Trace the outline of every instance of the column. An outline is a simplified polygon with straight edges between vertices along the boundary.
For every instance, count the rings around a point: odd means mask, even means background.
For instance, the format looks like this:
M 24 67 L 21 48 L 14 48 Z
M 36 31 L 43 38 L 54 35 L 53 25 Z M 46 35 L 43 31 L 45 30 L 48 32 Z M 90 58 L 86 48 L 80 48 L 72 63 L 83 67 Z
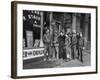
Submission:
M 86 48 L 87 50 L 89 46 L 88 41 L 88 37 L 89 31 L 88 33 L 89 25 L 89 14 L 85 14 L 85 18 L 84 27 L 85 35 L 84 33 L 85 43 Z
M 50 23 L 50 26 L 49 24 L 50 28 L 50 34 L 54 33 L 53 32 L 52 26 L 54 25 L 53 18 L 53 13 L 51 11 L 49 15 L 50 21 L 49 19 Z
M 88 41 L 88 34 L 89 22 L 89 15 L 87 13 L 85 16 L 85 22 L 84 26 L 85 30 L 85 40 Z
M 77 14 L 76 27 L 77 25 L 76 30 L 78 32 L 82 31 L 80 29 L 80 19 L 81 15 L 79 14 Z
M 50 28 L 48 29 L 50 29 L 51 41 L 52 44 L 53 38 L 54 28 L 55 22 L 53 20 L 53 13 L 51 11 L 49 14 L 49 20 L 50 26 L 49 24 Z M 51 48 L 50 53 L 52 56 L 53 59 L 54 57 L 54 53 L 52 52 L 54 52 L 52 48 L 53 48 L 51 45 L 50 50 Z
M 76 32 L 76 14 L 74 12 L 72 15 L 72 29 L 71 27 L 72 32 Z
M 43 12 L 40 12 L 41 18 L 41 31 L 40 35 L 41 33 L 40 40 L 40 47 L 44 47 L 43 38 Z

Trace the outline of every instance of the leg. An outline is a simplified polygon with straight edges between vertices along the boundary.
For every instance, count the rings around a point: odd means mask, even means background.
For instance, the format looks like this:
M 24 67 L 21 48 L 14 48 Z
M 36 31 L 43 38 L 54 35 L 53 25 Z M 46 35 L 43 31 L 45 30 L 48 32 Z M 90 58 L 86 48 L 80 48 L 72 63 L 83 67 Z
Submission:
M 48 52 L 48 59 L 51 59 L 51 48 L 49 43 L 47 48 Z
M 59 59 L 59 49 L 57 45 L 56 48 L 57 53 L 56 58 Z
M 44 60 L 47 60 L 47 46 L 45 44 L 44 56 Z
M 79 52 L 79 47 L 77 48 L 78 52 L 78 58 L 79 60 L 79 55 L 80 57 Z
M 54 45 L 53 49 L 54 53 L 53 51 L 53 58 L 56 58 L 56 47 Z
M 77 56 L 76 51 L 76 45 L 74 45 L 74 60 Z
M 71 48 L 69 46 L 69 55 L 70 59 L 72 59 L 71 54 Z
M 80 59 L 83 64 L 83 55 L 82 51 L 83 51 L 81 47 L 80 52 Z
M 65 48 L 66 54 L 66 58 L 68 58 L 68 47 L 66 45 L 66 50 Z
M 63 59 L 66 59 L 66 51 L 64 46 L 63 49 Z
M 61 53 L 62 49 L 61 51 L 61 46 L 59 46 L 59 59 L 61 59 L 61 57 L 62 51 Z
M 74 48 L 72 46 L 72 59 L 74 59 Z

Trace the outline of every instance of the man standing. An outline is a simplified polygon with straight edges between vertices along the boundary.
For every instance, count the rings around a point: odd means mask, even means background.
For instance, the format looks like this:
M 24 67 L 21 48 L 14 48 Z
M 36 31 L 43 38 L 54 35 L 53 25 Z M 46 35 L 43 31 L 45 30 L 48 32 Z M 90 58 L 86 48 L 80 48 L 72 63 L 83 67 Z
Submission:
M 82 63 L 83 63 L 83 52 L 82 54 L 84 45 L 84 40 L 82 36 L 82 33 L 80 33 L 79 46 L 79 58 Z
M 77 52 L 77 59 L 79 59 L 79 42 L 80 36 L 78 32 L 76 36 L 77 40 L 76 46 Z
M 61 31 L 59 38 L 58 36 L 59 48 L 59 59 L 66 59 L 66 58 L 65 45 L 65 38 L 66 38 L 63 32 Z
M 70 38 L 66 32 L 66 36 L 65 34 L 66 38 L 65 40 L 66 50 L 66 56 L 68 62 L 71 58 L 71 50 L 70 45 L 71 41 Z
M 71 59 L 73 59 L 73 46 L 72 42 L 73 34 L 71 33 L 69 33 L 70 42 L 69 46 L 71 50 Z
M 76 33 L 73 33 L 72 36 L 71 48 L 72 50 L 72 59 L 75 59 L 76 55 L 76 45 L 77 41 L 76 37 Z
M 51 47 L 51 38 L 49 29 L 47 29 L 45 34 L 44 34 L 43 38 L 45 49 L 44 53 L 45 57 L 44 60 L 50 60 L 51 59 L 51 55 L 50 51 Z
M 53 53 L 56 59 L 58 59 L 58 58 L 59 54 L 58 56 L 59 52 L 59 48 L 58 39 L 58 32 L 56 30 L 54 33 L 54 38 L 53 43 L 54 53 Z

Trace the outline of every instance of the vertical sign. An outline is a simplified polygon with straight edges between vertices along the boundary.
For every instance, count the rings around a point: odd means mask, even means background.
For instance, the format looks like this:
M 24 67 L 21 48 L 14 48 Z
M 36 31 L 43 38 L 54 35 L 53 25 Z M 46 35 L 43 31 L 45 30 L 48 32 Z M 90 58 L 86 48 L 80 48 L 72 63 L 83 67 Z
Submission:
M 32 48 L 33 46 L 33 32 L 31 31 L 26 31 L 26 35 L 27 43 L 27 48 Z

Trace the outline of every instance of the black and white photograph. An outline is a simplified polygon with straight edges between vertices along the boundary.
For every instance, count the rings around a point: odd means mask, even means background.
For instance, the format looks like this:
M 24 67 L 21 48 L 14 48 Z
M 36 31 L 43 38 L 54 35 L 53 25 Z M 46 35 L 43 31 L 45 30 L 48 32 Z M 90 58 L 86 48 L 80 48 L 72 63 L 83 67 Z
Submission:
M 67 67 L 73 67 L 86 66 L 90 66 L 91 64 L 91 25 L 91 14 L 87 13 L 78 13 L 60 12 L 41 11 L 31 10 L 23 10 L 23 69 L 29 69 L 42 68 Z
M 12 5 L 12 17 L 13 15 L 12 22 L 12 72 L 12 76 L 16 78 L 25 77 L 33 77 L 56 76 L 65 75 L 82 74 L 97 73 L 97 8 L 96 6 L 92 6 L 72 5 L 58 4 L 42 3 L 22 2 L 18 1 L 20 2 L 13 2 Z

